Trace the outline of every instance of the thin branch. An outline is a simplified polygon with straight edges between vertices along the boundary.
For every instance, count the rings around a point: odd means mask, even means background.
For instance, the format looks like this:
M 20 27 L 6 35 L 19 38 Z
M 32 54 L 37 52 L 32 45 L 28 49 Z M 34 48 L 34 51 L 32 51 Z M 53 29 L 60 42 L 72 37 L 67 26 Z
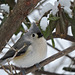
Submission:
M 64 67 L 63 70 L 70 72 L 75 72 L 75 68 L 69 67 Z
M 12 66 L 15 73 L 16 74 L 17 74 L 15 66 L 11 65 Z
M 71 52 L 74 51 L 75 47 L 75 46 L 72 46 L 64 50 L 59 52 L 60 53 L 57 53 L 50 57 L 46 59 L 39 63 L 40 65 L 40 67 L 42 67 L 51 62 L 65 55 L 66 55 Z M 25 67 L 25 72 L 28 73 L 32 72 L 38 69 L 37 68 L 35 65 L 31 67 L 26 69 Z
M 10 75 L 10 74 L 2 64 L 1 67 L 2 65 L 2 70 L 3 68 L 5 72 Z
M 59 74 L 46 71 L 38 70 L 34 72 L 39 74 L 37 75 L 41 74 L 52 75 L 65 75 L 63 74 Z
M 19 52 L 24 48 L 26 47 L 26 44 L 24 44 L 23 47 L 18 50 L 15 49 L 16 52 L 15 53 L 13 57 L 11 58 L 8 59 L 11 60 L 19 53 L 17 52 Z
M 75 46 L 72 46 L 62 51 L 60 51 L 60 52 L 53 55 L 39 63 L 40 65 L 40 67 L 42 67 L 51 62 L 65 55 L 66 55 L 71 52 L 75 50 Z M 26 74 L 32 72 L 33 72 L 38 69 L 35 65 L 29 68 L 25 68 L 25 70 Z M 19 70 L 18 66 L 16 69 L 17 70 L 18 69 Z M 8 69 L 10 68 L 8 67 L 7 65 Z M 15 74 L 14 73 L 14 75 L 15 75 Z
M 4 69 L 10 70 L 10 66 L 8 65 L 3 66 L 6 68 Z M 13 66 L 15 70 L 19 70 L 21 69 L 13 65 L 11 66 Z M 0 69 L 3 69 L 1 66 Z
M 15 51 L 17 51 L 13 48 L 15 47 L 12 47 L 6 40 L 6 43 L 9 47 Z
M 61 44 L 57 38 L 56 41 L 61 48 L 64 49 L 63 44 L 62 46 L 62 42 Z
M 73 36 L 67 35 L 65 38 L 60 36 L 61 35 L 57 35 L 55 32 L 51 35 L 53 35 L 53 38 L 60 38 L 73 42 L 75 42 L 75 38 L 74 40 Z M 51 39 L 50 35 L 47 39 L 47 40 Z
M 73 36 L 68 35 L 64 38 L 63 39 L 73 42 L 75 42 L 75 38 L 74 40 Z
M 8 59 L 8 64 L 10 68 L 10 70 L 9 70 L 12 75 L 13 75 L 13 71 L 12 67 L 9 62 L 9 61 Z
M 57 49 L 59 48 L 54 47 L 50 44 L 47 42 L 48 45 L 54 49 L 60 52 L 62 50 Z M 65 55 L 73 61 L 75 61 L 75 59 L 68 55 Z

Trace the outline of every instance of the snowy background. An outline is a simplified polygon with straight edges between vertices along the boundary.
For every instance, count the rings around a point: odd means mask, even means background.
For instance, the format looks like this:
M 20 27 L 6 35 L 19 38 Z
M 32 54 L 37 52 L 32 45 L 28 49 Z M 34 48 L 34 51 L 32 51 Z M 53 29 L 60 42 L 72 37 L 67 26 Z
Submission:
M 52 9 L 51 13 L 54 15 L 57 13 L 58 9 L 57 7 L 59 3 L 63 6 L 64 6 L 64 10 L 68 13 L 70 17 L 72 17 L 72 13 L 71 15 L 72 10 L 70 8 L 71 5 L 70 0 L 65 0 L 67 1 L 63 0 L 59 0 L 59 2 L 58 2 L 55 0 L 47 0 L 43 5 L 38 8 L 38 11 L 37 9 L 32 12 L 32 13 L 28 15 L 28 17 L 30 21 L 30 22 L 34 22 L 39 20 L 43 15 L 44 13 L 51 9 Z M 58 73 L 61 74 L 69 74 L 74 75 L 75 73 L 71 72 L 67 72 L 63 70 L 63 67 L 67 67 L 72 63 L 70 59 L 65 56 L 62 57 L 50 63 L 43 68 L 47 71 Z M 61 39 L 57 38 L 59 39 L 54 39 L 55 43 L 55 47 L 61 50 L 65 49 L 72 45 L 73 43 L 72 42 Z M 48 26 L 47 18 L 45 17 L 44 16 L 41 20 L 40 25 L 43 31 L 45 31 L 47 26 Z M 52 48 L 48 46 L 47 55 L 47 57 L 46 58 L 53 55 L 54 54 L 58 52 Z M 23 32 L 19 32 L 17 35 L 13 34 L 12 39 L 16 41 L 15 42 L 18 40 L 22 33 Z M 3 4 L 2 3 L 1 8 L 4 9 L 9 13 L 9 6 L 6 4 L 7 5 Z M 3 49 L 2 53 L 0 55 L 2 56 L 9 50 L 6 48 L 4 49 Z M 6 73 L 2 70 L 0 70 L 0 75 L 7 75 L 7 73 Z M 68 34 L 71 35 L 72 35 L 71 31 L 71 27 L 69 27 L 68 30 Z M 73 58 L 75 55 L 75 51 L 72 52 L 68 55 L 71 55 Z M 26 31 L 27 30 L 29 29 L 24 25 L 24 24 L 23 22 L 22 24 Z M 13 44 L 10 38 L 9 43 L 12 47 Z M 0 13 L 0 17 L 3 18 L 2 13 Z M 51 44 L 52 44 L 51 40 L 46 41 L 49 42 Z M 27 75 L 33 75 L 31 73 Z M 9 47 L 7 44 L 6 47 Z M 0 22 L 1 24 L 1 20 Z

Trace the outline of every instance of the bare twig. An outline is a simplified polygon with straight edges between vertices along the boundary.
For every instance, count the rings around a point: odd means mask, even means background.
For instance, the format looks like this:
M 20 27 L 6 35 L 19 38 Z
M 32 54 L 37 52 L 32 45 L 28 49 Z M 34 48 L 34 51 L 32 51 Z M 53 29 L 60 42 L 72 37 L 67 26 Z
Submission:
M 38 75 L 41 74 L 52 75 L 65 75 L 63 74 L 59 74 L 46 71 L 38 70 L 34 72 L 38 73 Z
M 42 67 L 51 62 L 65 55 L 66 55 L 71 52 L 75 49 L 75 46 L 72 46 L 64 50 L 59 52 L 60 53 L 57 53 L 50 57 L 39 63 L 40 65 L 40 67 Z M 37 68 L 35 65 L 31 67 L 26 69 L 25 67 L 25 72 L 27 73 L 32 72 L 38 69 Z
M 68 48 L 52 56 L 48 58 L 41 62 L 40 63 L 40 67 L 42 67 L 47 64 L 65 55 L 66 55 L 71 52 L 75 49 L 75 46 L 72 46 Z M 37 70 L 36 66 L 34 66 L 26 70 L 26 73 L 32 72 L 36 70 Z
M 75 68 L 69 67 L 64 67 L 63 70 L 70 72 L 75 72 Z
M 60 52 L 62 50 L 57 49 L 59 48 L 54 47 L 50 44 L 47 42 L 48 45 L 54 49 Z M 68 55 L 65 55 L 73 61 L 75 61 L 75 59 Z
M 16 56 L 18 52 L 22 50 L 26 45 L 25 43 L 24 46 L 18 50 L 14 49 L 16 51 L 13 57 L 12 58 L 8 58 L 7 61 L 9 66 L 9 70 L 11 74 L 12 75 L 13 75 L 13 69 L 9 62 Z M 6 72 L 10 75 L 9 73 L 3 65 L 1 65 L 5 72 Z M 11 47 L 9 44 L 8 45 Z M 16 69 L 15 72 L 16 74 Z M 13 47 L 12 46 L 12 48 L 13 48 Z
M 62 46 L 62 42 L 61 44 L 57 38 L 56 41 L 61 48 L 64 49 L 63 44 Z
M 9 47 L 15 51 L 17 50 L 13 47 L 6 41 L 6 45 L 7 43 Z
M 17 74 L 15 66 L 12 65 L 13 69 L 15 73 L 16 74 Z
M 75 42 L 75 38 L 74 40 L 73 36 L 67 35 L 65 38 L 60 36 L 61 35 L 57 35 L 55 32 L 51 35 L 53 35 L 53 38 L 60 38 L 73 42 Z M 50 35 L 47 39 L 47 40 L 51 39 Z
M 9 75 L 10 75 L 10 74 L 3 65 L 1 65 L 5 72 Z
M 12 67 L 9 62 L 10 62 L 8 59 L 8 64 L 10 68 L 10 73 L 13 75 L 13 71 Z
M 75 46 L 72 46 L 64 50 L 59 52 L 60 53 L 57 53 L 46 59 L 39 63 L 40 65 L 40 67 L 42 67 L 51 62 L 65 55 L 66 55 L 71 52 L 75 50 Z M 32 72 L 38 69 L 37 68 L 35 65 L 29 68 L 25 68 L 25 72 L 27 73 Z M 19 68 L 15 68 L 18 69 L 19 71 Z M 8 69 L 9 69 L 9 68 L 8 67 Z M 14 75 L 15 75 L 15 74 L 14 73 Z
M 8 61 L 10 61 L 14 59 L 14 58 L 17 54 L 19 52 L 25 47 L 26 47 L 26 44 L 24 44 L 22 48 L 18 49 L 18 50 L 12 47 L 14 51 L 15 50 L 16 51 L 13 57 L 12 58 L 8 58 L 7 62 Z
M 13 55 L 12 60 L 17 54 L 19 52 L 27 45 L 25 43 L 24 46 L 18 50 L 16 50 L 16 52 L 14 56 Z
M 8 70 L 10 69 L 10 66 L 8 65 L 3 66 Z M 21 69 L 17 67 L 13 65 L 11 65 L 15 67 L 14 68 L 15 70 L 19 70 Z M 0 69 L 3 69 L 1 66 Z

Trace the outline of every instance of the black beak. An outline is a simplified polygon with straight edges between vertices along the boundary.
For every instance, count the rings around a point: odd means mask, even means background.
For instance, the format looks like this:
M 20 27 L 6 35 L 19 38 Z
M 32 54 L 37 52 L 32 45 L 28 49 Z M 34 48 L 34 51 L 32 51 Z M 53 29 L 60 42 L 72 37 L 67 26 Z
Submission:
M 39 38 L 43 36 L 43 34 L 39 32 L 38 34 L 37 32 L 38 38 Z

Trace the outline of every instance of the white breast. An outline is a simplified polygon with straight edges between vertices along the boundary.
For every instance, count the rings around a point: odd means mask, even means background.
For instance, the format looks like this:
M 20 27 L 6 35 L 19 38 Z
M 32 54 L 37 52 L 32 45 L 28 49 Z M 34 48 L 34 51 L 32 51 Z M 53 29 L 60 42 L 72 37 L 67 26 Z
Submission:
M 40 39 L 35 41 L 35 43 L 34 43 L 30 46 L 29 47 L 26 53 L 13 59 L 14 65 L 15 65 L 19 67 L 28 67 L 32 66 L 37 63 L 41 62 L 45 57 L 47 52 L 47 46 L 46 41 L 43 37 L 41 38 Z

